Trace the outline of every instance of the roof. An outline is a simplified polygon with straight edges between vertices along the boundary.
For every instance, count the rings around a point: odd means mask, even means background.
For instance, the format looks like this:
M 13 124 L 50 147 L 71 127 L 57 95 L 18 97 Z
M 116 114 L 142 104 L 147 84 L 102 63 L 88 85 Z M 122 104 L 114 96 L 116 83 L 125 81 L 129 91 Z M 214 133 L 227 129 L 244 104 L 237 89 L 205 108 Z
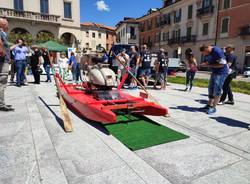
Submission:
M 80 24 L 82 25 L 80 26 L 92 27 L 96 27 L 106 29 L 111 31 L 115 31 L 115 29 L 113 27 L 104 25 L 104 24 L 89 22 L 84 22 Z
M 132 23 L 137 24 L 138 22 L 136 18 L 124 17 L 124 20 L 121 21 L 116 24 L 116 30 L 121 24 L 126 23 Z
M 49 51 L 56 51 L 58 52 L 67 51 L 68 47 L 60 44 L 56 42 L 52 41 L 48 41 L 44 43 L 38 45 L 38 47 L 42 48 L 43 47 L 47 48 Z

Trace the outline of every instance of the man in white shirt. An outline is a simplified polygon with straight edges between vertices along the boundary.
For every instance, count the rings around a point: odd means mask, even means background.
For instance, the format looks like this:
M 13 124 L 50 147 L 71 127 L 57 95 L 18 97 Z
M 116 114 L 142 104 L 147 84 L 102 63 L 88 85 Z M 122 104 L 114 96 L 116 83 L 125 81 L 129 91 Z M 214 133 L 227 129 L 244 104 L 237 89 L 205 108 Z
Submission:
M 120 82 L 122 77 L 126 72 L 126 68 L 124 68 L 125 65 L 125 67 L 129 66 L 129 56 L 130 55 L 126 54 L 126 49 L 122 49 L 120 53 L 117 56 L 117 57 L 120 62 L 118 62 L 119 64 L 118 67 L 117 78 L 118 86 Z M 120 63 L 121 61 L 123 64 Z

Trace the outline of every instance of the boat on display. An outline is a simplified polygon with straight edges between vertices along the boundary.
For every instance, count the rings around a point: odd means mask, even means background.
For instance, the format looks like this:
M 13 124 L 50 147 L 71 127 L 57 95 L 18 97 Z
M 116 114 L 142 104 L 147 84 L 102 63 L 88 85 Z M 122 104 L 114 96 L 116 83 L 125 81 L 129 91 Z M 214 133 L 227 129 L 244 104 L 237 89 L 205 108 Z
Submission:
M 67 105 L 77 112 L 83 117 L 103 124 L 107 124 L 116 123 L 117 121 L 116 117 L 118 113 L 145 115 L 159 116 L 163 116 L 168 114 L 168 109 L 161 106 L 154 102 L 151 102 L 144 99 L 142 94 L 139 98 L 128 94 L 124 92 L 119 88 L 114 88 L 115 78 L 113 71 L 108 68 L 102 67 L 100 68 L 95 68 L 90 71 L 90 76 L 88 82 L 82 82 L 82 84 L 68 84 L 64 82 L 58 73 L 56 73 L 55 77 L 57 88 L 59 93 L 65 101 Z

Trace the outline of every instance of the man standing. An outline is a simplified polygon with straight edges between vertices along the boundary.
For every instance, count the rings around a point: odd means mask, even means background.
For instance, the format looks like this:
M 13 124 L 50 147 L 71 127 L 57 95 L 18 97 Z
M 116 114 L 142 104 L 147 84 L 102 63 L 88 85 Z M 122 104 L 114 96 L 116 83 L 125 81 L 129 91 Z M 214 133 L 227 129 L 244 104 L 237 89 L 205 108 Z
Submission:
M 130 55 L 126 54 L 126 50 L 124 47 L 119 54 L 118 53 L 117 57 L 120 62 L 117 63 L 119 63 L 118 67 L 117 76 L 117 81 L 118 85 L 120 84 L 122 77 L 126 74 L 126 70 L 125 66 L 126 68 L 129 64 L 129 56 Z M 122 64 L 120 63 L 121 61 L 122 63 Z
M 206 61 L 201 64 L 201 66 L 211 68 L 212 72 L 210 79 L 208 90 L 209 94 L 209 101 L 207 105 L 202 109 L 207 109 L 207 114 L 214 114 L 216 111 L 216 107 L 220 99 L 221 94 L 223 85 L 226 78 L 228 74 L 228 66 L 223 52 L 222 49 L 216 46 L 208 46 L 204 45 L 199 49 L 206 58 Z
M 32 47 L 34 48 L 34 52 L 32 53 L 31 60 L 31 65 L 32 73 L 34 77 L 34 84 L 40 84 L 40 68 L 42 60 L 41 52 L 39 51 L 37 46 Z
M 8 31 L 8 22 L 6 19 L 0 18 L 0 111 L 13 111 L 14 109 L 11 105 L 7 105 L 5 104 L 4 95 L 4 90 L 5 90 L 8 78 L 9 67 L 10 55 L 9 46 L 7 40 L 7 36 L 6 32 Z
M 137 51 L 136 50 L 135 46 L 131 46 L 130 58 L 130 62 L 129 64 L 130 68 L 130 72 L 134 75 L 134 77 L 130 76 L 130 88 L 132 89 L 136 89 L 137 87 L 137 83 L 135 79 L 133 78 L 136 77 L 137 77 L 137 73 L 139 65 L 140 59 L 140 57 Z
M 220 100 L 219 105 L 227 104 L 234 105 L 234 101 L 233 94 L 231 88 L 231 83 L 234 78 L 236 78 L 237 74 L 237 58 L 235 54 L 234 53 L 234 46 L 230 44 L 226 47 L 226 59 L 229 69 L 229 74 L 226 79 L 223 86 L 223 93 Z M 228 101 L 225 102 L 227 95 L 228 97 Z
M 163 48 L 161 48 L 156 63 L 155 62 L 156 68 L 155 66 L 156 70 L 156 79 L 155 81 L 154 88 L 156 88 L 156 85 L 159 80 L 161 84 L 161 89 L 164 90 L 166 89 L 167 77 L 168 64 L 168 60 L 167 56 L 166 56 Z
M 148 79 L 151 73 L 151 53 L 148 51 L 147 46 L 148 45 L 143 45 L 142 51 L 143 50 L 141 53 L 141 67 L 140 76 L 142 80 L 144 87 L 147 88 L 148 83 Z

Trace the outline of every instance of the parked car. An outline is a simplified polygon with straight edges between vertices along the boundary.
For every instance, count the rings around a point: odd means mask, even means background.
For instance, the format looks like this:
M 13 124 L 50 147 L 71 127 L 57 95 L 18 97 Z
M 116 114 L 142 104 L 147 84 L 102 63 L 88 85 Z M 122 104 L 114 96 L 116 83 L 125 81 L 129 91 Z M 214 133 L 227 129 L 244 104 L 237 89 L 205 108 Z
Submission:
M 245 77 L 249 77 L 250 75 L 250 67 L 245 67 L 247 68 L 244 68 L 243 76 Z

